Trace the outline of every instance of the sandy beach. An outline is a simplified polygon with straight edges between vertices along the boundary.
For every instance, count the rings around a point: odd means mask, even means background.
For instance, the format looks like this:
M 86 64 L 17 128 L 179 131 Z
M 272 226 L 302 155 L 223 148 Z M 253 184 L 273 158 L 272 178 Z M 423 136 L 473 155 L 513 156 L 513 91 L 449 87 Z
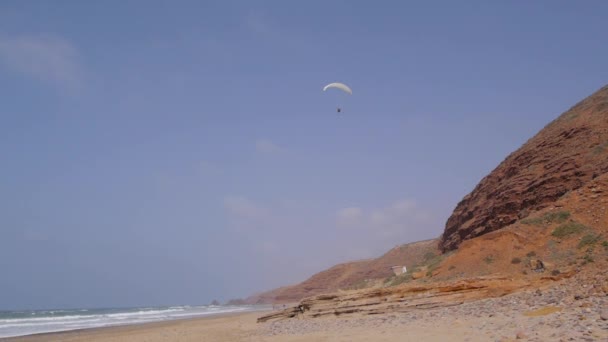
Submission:
M 528 291 L 470 302 L 455 306 L 375 315 L 346 315 L 338 317 L 316 318 L 297 318 L 257 323 L 257 318 L 269 312 L 254 312 L 127 326 L 100 328 L 61 333 L 55 333 L 7 339 L 9 341 L 143 341 L 151 342 L 160 341 L 359 341 L 498 341 L 502 342 L 519 340 L 534 341 L 608 341 L 608 297 L 598 286 L 576 282 L 567 282 L 545 289 Z
M 221 315 L 141 324 L 87 329 L 65 332 L 47 333 L 6 339 L 6 341 L 40 342 L 45 341 L 146 341 L 152 342 L 159 341 L 233 341 L 246 340 L 248 336 L 254 335 L 259 328 L 256 319 L 265 312 L 227 314 Z
M 76 331 L 41 334 L 7 339 L 7 341 L 37 342 L 58 341 L 72 342 L 81 341 L 112 341 L 116 342 L 127 341 L 141 342 L 172 341 L 336 341 L 444 341 L 448 338 L 453 341 L 488 341 L 481 337 L 475 338 L 476 332 L 465 322 L 456 321 L 449 324 L 430 324 L 415 320 L 408 324 L 392 324 L 391 319 L 396 316 L 368 317 L 359 316 L 343 318 L 297 319 L 289 321 L 266 323 L 256 323 L 257 318 L 263 314 L 259 313 L 246 313 L 221 316 L 124 326 L 87 329 Z

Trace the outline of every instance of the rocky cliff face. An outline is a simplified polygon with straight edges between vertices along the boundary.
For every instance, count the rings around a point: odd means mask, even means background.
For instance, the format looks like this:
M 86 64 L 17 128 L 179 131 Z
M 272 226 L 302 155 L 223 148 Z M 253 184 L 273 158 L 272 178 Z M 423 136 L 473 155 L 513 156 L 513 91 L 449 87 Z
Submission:
M 577 189 L 597 177 L 608 172 L 608 85 L 580 102 L 549 124 L 521 147 L 510 155 L 495 169 L 478 184 L 473 191 L 462 199 L 447 222 L 440 243 L 441 251 L 446 252 L 458 248 L 461 242 L 502 228 L 526 216 L 531 212 L 545 208 L 569 191 Z

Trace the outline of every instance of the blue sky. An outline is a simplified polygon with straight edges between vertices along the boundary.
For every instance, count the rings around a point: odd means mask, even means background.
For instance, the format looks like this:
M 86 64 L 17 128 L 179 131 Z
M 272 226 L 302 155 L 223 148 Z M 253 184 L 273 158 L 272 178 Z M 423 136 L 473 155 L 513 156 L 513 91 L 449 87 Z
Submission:
M 602 1 L 462 2 L 265 1 L 101 1 L 4 1 L 0 3 L 0 249 L 0 309 L 195 304 L 238 297 L 303 280 L 314 273 L 339 262 L 378 256 L 397 244 L 438 237 L 457 202 L 510 153 L 568 108 L 608 82 L 607 3 Z M 324 85 L 338 80 L 352 86 L 353 96 L 322 90 Z

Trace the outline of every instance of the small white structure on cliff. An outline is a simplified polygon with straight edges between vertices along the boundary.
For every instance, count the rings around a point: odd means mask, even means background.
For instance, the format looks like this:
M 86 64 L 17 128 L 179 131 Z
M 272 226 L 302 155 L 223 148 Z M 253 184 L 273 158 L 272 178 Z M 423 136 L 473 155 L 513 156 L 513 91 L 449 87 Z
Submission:
M 407 273 L 407 269 L 406 266 L 392 266 L 391 268 L 395 275 L 397 276 L 402 274 Z

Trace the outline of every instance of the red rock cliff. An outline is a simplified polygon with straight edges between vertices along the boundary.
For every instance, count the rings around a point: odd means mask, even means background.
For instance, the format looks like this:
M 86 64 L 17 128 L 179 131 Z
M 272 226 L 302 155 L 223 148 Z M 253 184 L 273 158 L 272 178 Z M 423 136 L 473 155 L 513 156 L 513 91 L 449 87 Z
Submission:
M 440 242 L 440 249 L 445 252 L 456 249 L 462 241 L 500 229 L 526 216 L 532 211 L 544 208 L 552 203 L 569 191 L 579 188 L 589 181 L 600 175 L 608 172 L 608 86 L 606 86 L 577 104 L 548 125 L 516 151 L 511 154 L 475 187 L 473 191 L 461 200 L 448 220 Z

